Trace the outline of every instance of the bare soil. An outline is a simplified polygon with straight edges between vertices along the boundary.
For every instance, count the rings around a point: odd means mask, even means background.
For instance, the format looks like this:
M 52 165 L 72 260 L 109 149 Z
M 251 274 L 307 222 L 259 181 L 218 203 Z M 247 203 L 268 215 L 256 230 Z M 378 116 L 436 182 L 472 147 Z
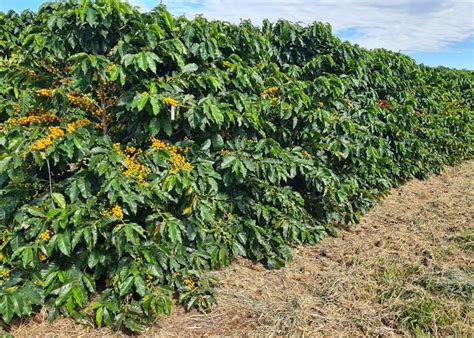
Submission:
M 447 168 L 443 174 L 434 176 L 427 181 L 413 180 L 394 190 L 363 218 L 360 224 L 338 231 L 338 237 L 329 238 L 314 246 L 303 246 L 295 248 L 294 260 L 281 270 L 268 270 L 259 264 L 240 258 L 235 260 L 228 268 L 209 273 L 219 279 L 218 295 L 219 305 L 209 313 L 187 312 L 177 306 L 171 316 L 162 318 L 144 332 L 144 336 L 277 336 L 286 335 L 309 336 L 364 336 L 415 335 L 430 334 L 436 336 L 454 335 L 469 336 L 474 335 L 474 161 L 470 160 L 459 166 Z M 15 337 L 58 336 L 90 337 L 95 336 L 126 336 L 123 332 L 114 333 L 106 329 L 97 329 L 76 324 L 71 319 L 61 318 L 50 324 L 37 317 L 17 324 L 10 331 Z

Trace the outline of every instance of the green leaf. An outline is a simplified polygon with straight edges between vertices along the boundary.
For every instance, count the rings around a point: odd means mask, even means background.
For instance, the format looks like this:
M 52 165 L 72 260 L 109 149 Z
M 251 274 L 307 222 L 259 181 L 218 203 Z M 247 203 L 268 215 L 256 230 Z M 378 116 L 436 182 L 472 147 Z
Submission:
M 84 283 L 84 284 L 89 292 L 95 292 L 95 287 L 93 282 L 91 278 L 85 274 L 83 274 L 82 279 Z
M 119 290 L 119 294 L 121 297 L 125 295 L 129 292 L 131 288 L 134 283 L 134 278 L 133 276 L 129 276 L 124 282 L 120 283 Z
M 24 114 L 28 112 L 30 103 L 32 102 L 32 100 L 31 96 L 27 91 L 23 90 L 22 89 L 19 99 L 19 104 L 21 113 Z
M 116 67 L 119 68 L 119 72 L 120 84 L 123 86 L 124 85 L 126 81 L 126 77 L 127 77 L 123 68 L 121 67 Z
M 152 95 L 150 98 L 150 103 L 152 107 L 152 110 L 154 115 L 158 115 L 159 114 L 161 109 L 160 100 L 159 100 L 157 95 Z
M 11 295 L 4 295 L 1 297 L 0 304 L 0 312 L 2 316 L 3 321 L 7 324 L 9 324 L 12 319 L 14 315 L 14 312 L 13 305 L 10 299 Z
M 71 254 L 71 243 L 69 237 L 66 233 L 63 233 L 56 235 L 56 240 L 58 249 L 65 255 L 68 256 Z
M 140 52 L 136 57 L 136 62 L 139 68 L 145 72 L 147 71 L 148 67 L 148 58 L 146 53 L 144 52 Z
M 90 269 L 91 268 L 95 267 L 99 261 L 99 254 L 95 250 L 91 252 L 90 251 L 87 263 Z
M 90 26 L 93 27 L 97 26 L 96 15 L 96 10 L 91 6 L 87 8 L 87 15 L 86 19 Z
M 52 197 L 53 199 L 56 203 L 61 209 L 65 209 L 66 207 L 66 201 L 64 195 L 63 195 L 60 193 L 52 193 Z
M 222 162 L 221 165 L 221 169 L 224 169 L 232 166 L 232 163 L 238 159 L 236 157 L 232 155 L 229 155 L 224 157 Z
M 138 321 L 134 319 L 128 318 L 126 318 L 124 322 L 124 325 L 130 330 L 136 332 L 140 332 L 144 330 L 144 325 Z
M 0 174 L 4 172 L 8 164 L 12 158 L 13 157 L 9 156 L 7 157 L 3 158 L 5 159 L 0 160 Z
M 31 247 L 27 247 L 23 250 L 22 255 L 22 264 L 25 269 L 28 266 L 34 266 L 33 257 L 33 250 Z
M 139 111 L 142 111 L 148 102 L 149 98 L 150 98 L 149 94 L 141 94 L 139 98 L 137 103 L 137 107 Z
M 166 25 L 169 30 L 172 30 L 174 26 L 174 19 L 171 14 L 167 11 L 166 10 L 161 12 L 165 21 Z
M 78 63 L 83 60 L 88 58 L 88 54 L 84 52 L 80 52 L 80 53 L 75 54 L 69 57 L 68 60 L 68 61 L 76 63 Z
M 234 241 L 232 250 L 234 255 L 240 255 L 244 257 L 248 256 L 244 246 L 237 241 Z
M 217 133 L 213 135 L 212 142 L 213 148 L 216 150 L 218 150 L 224 147 L 224 141 L 222 137 L 219 133 Z
M 109 327 L 113 327 L 113 325 L 117 323 L 116 322 L 114 323 L 112 317 L 109 312 L 107 308 L 104 308 L 104 312 L 103 315 L 105 324 Z M 111 307 L 112 307 L 109 302 L 108 306 Z
M 181 234 L 177 221 L 173 219 L 174 220 L 169 220 L 166 222 L 167 232 L 168 230 L 168 235 L 170 239 L 173 244 L 177 244 L 178 242 L 182 242 Z
M 155 62 L 153 59 L 148 58 L 148 65 L 151 71 L 156 74 L 157 70 Z
M 147 60 L 148 66 L 152 72 L 156 74 L 157 69 L 156 66 L 156 61 L 157 59 L 155 54 L 151 52 L 147 52 L 149 53 L 146 53 L 147 57 Z
M 42 294 L 38 291 L 37 287 L 30 284 L 22 289 L 23 293 L 27 298 L 29 303 L 37 305 L 41 305 L 44 301 L 44 298 Z
M 100 307 L 96 310 L 96 314 L 95 319 L 98 325 L 100 326 L 102 323 L 104 307 Z
M 210 108 L 211 114 L 214 120 L 217 124 L 221 124 L 224 120 L 224 116 L 221 111 L 216 105 L 212 104 L 211 103 Z
M 58 306 L 64 303 L 69 296 L 71 291 L 74 286 L 73 283 L 67 283 L 52 292 L 52 294 L 54 294 L 58 296 L 55 301 L 55 305 Z
M 185 73 L 189 73 L 194 72 L 198 70 L 198 66 L 194 63 L 190 63 L 190 64 L 185 65 L 182 72 Z
M 28 207 L 26 208 L 25 208 L 28 213 L 34 216 L 42 218 L 47 218 L 47 216 L 42 210 L 37 207 Z
M 139 239 L 138 238 L 136 235 L 134 230 L 135 230 L 133 225 L 131 224 L 126 224 L 124 227 L 127 241 L 131 243 L 138 244 Z
M 170 119 L 166 117 L 165 117 L 160 121 L 162 122 L 161 126 L 166 134 L 167 136 L 171 136 L 173 131 Z
M 135 287 L 138 294 L 143 297 L 146 293 L 146 290 L 145 281 L 143 277 L 139 275 L 140 276 L 136 276 L 134 280 Z
M 119 76 L 122 69 L 120 66 L 114 66 L 110 72 L 109 76 L 111 81 L 113 81 L 117 80 Z

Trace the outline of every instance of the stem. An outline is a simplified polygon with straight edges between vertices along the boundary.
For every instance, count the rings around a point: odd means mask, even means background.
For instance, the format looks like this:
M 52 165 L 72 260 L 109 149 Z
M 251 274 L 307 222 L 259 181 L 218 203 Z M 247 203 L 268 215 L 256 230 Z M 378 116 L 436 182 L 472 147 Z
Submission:
M 49 183 L 50 192 L 51 200 L 54 208 L 54 202 L 52 194 L 53 194 L 52 183 L 51 169 L 50 166 L 49 159 L 46 159 L 48 171 Z
M 108 126 L 107 115 L 106 108 L 101 105 L 103 110 L 101 118 L 101 122 L 103 134 L 104 136 L 107 135 L 108 130 Z

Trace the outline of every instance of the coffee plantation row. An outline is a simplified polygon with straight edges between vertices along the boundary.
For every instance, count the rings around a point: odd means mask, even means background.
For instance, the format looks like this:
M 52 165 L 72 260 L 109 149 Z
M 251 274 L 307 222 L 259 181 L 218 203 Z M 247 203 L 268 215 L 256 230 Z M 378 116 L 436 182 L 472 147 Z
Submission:
M 207 310 L 214 304 L 213 281 L 201 276 L 204 271 L 227 266 L 236 254 L 260 262 L 271 268 L 280 268 L 291 258 L 292 246 L 303 243 L 313 244 L 335 231 L 334 227 L 355 222 L 391 188 L 415 177 L 424 178 L 448 165 L 473 157 L 473 72 L 419 65 L 407 56 L 385 50 L 366 50 L 334 37 L 329 25 L 318 22 L 305 26 L 282 20 L 256 26 L 245 20 L 238 25 L 198 18 L 173 17 L 162 5 L 145 14 L 119 0 L 70 0 L 44 4 L 38 12 L 0 13 L 0 313 L 5 324 L 45 307 L 51 320 L 63 314 L 80 321 L 139 331 L 163 314 L 170 314 L 173 298 L 186 307 Z

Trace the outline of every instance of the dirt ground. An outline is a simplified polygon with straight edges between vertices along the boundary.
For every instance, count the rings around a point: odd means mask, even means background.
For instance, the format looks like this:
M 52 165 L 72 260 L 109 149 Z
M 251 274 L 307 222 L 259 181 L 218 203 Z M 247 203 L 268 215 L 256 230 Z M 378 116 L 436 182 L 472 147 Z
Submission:
M 314 246 L 296 247 L 294 260 L 281 270 L 268 270 L 248 260 L 238 259 L 226 269 L 210 273 L 219 278 L 218 296 L 219 304 L 211 313 L 203 314 L 194 311 L 187 313 L 177 306 L 172 316 L 163 318 L 144 332 L 144 336 L 220 336 L 224 335 L 269 336 L 293 335 L 302 336 L 376 336 L 419 334 L 471 336 L 474 332 L 474 161 L 469 161 L 459 166 L 447 168 L 445 172 L 426 181 L 414 180 L 394 190 L 365 216 L 360 224 L 339 232 L 338 237 L 329 238 Z M 95 329 L 78 325 L 68 319 L 60 319 L 52 323 L 37 323 L 29 318 L 10 331 L 15 337 L 52 336 L 124 336 L 124 333 L 113 333 L 105 329 Z

